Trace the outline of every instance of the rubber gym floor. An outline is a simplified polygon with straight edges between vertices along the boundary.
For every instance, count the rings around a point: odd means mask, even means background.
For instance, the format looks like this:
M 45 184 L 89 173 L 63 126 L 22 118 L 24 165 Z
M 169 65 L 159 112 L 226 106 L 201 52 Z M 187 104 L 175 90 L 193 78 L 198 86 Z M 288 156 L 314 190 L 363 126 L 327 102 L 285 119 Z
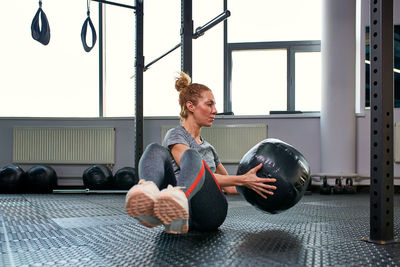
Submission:
M 315 193 L 304 196 L 296 206 L 280 214 L 272 215 L 264 213 L 252 207 L 240 196 L 228 196 L 229 206 L 227 219 L 218 231 L 205 233 L 191 232 L 185 235 L 173 235 L 165 234 L 162 227 L 146 228 L 127 215 L 124 210 L 124 194 L 48 194 L 0 195 L 0 225 L 1 243 L 0 266 L 187 266 L 400 266 L 400 243 L 385 245 L 379 245 L 361 241 L 365 237 L 369 238 L 369 194 L 358 193 L 354 195 L 322 195 Z M 395 194 L 395 238 L 400 239 L 400 195 Z

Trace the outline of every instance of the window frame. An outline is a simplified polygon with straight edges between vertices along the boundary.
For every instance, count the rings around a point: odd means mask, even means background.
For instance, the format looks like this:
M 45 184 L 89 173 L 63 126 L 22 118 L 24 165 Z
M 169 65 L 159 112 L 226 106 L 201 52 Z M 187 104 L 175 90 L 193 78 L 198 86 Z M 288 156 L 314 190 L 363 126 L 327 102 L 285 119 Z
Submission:
M 305 41 L 286 41 L 264 42 L 226 43 L 226 51 L 227 55 L 224 66 L 225 70 L 226 78 L 224 82 L 224 113 L 235 113 L 232 109 L 232 53 L 235 51 L 267 50 L 276 49 L 287 49 L 287 106 L 286 113 L 295 113 L 295 54 L 298 52 L 321 52 L 321 40 L 307 40 Z

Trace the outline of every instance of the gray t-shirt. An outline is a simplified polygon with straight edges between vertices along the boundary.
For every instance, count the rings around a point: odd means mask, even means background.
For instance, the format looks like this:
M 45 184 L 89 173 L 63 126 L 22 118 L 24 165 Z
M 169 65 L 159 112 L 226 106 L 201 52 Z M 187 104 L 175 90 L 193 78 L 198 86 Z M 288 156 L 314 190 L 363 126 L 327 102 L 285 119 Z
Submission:
M 177 127 L 169 130 L 166 135 L 163 141 L 163 146 L 168 148 L 172 145 L 178 144 L 182 144 L 187 146 L 199 152 L 202 158 L 206 163 L 210 169 L 213 173 L 216 171 L 216 167 L 221 163 L 219 159 L 218 155 L 214 147 L 202 138 L 202 143 L 198 144 L 194 137 L 188 132 L 186 130 L 182 125 Z M 175 160 L 172 160 L 175 175 L 179 177 L 180 169 Z

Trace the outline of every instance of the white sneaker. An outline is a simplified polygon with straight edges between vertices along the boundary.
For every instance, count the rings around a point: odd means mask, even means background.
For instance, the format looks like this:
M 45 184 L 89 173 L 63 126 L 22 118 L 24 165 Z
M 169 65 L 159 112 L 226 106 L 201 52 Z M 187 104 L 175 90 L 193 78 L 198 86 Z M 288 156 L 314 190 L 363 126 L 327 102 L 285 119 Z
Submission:
M 138 220 L 142 224 L 148 227 L 154 227 L 163 223 L 155 216 L 154 211 L 154 205 L 156 201 L 160 194 L 160 191 L 154 182 L 150 181 L 140 180 L 138 184 L 132 187 L 128 192 L 126 196 L 126 210 L 128 214 Z
M 189 228 L 188 224 L 189 216 L 189 210 L 188 201 L 184 192 L 183 192 L 181 187 L 173 187 L 169 184 L 167 188 L 162 190 L 154 206 L 154 212 L 156 216 L 160 219 L 165 226 L 165 232 L 173 234 L 182 234 L 187 233 Z

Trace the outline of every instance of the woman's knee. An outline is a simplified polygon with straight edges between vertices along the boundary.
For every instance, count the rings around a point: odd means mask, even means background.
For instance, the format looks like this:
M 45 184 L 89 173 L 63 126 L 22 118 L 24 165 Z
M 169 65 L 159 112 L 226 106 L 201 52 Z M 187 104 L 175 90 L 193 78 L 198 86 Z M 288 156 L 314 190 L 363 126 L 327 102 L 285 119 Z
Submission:
M 181 161 L 181 165 L 183 165 L 188 162 L 192 163 L 195 162 L 202 162 L 202 158 L 199 152 L 193 149 L 187 149 L 182 155 L 180 161 Z
M 168 184 L 176 185 L 176 180 L 171 161 L 172 157 L 168 149 L 156 143 L 150 143 L 146 148 L 142 156 L 139 161 L 138 171 L 141 179 L 155 182 L 157 186 L 161 189 L 167 187 Z
M 148 145 L 145 150 L 142 157 L 160 157 L 160 156 L 165 159 L 169 157 L 170 153 L 168 149 L 161 145 L 157 143 L 152 143 Z
M 149 144 L 146 148 L 145 151 L 153 151 L 157 152 L 162 151 L 166 151 L 167 149 L 163 146 L 157 143 L 153 143 Z
M 144 152 L 139 161 L 139 171 L 143 172 L 143 170 L 156 167 L 163 168 L 166 166 L 164 165 L 170 164 L 171 160 L 171 156 L 169 150 L 166 148 L 156 143 L 150 143 L 146 148 Z

